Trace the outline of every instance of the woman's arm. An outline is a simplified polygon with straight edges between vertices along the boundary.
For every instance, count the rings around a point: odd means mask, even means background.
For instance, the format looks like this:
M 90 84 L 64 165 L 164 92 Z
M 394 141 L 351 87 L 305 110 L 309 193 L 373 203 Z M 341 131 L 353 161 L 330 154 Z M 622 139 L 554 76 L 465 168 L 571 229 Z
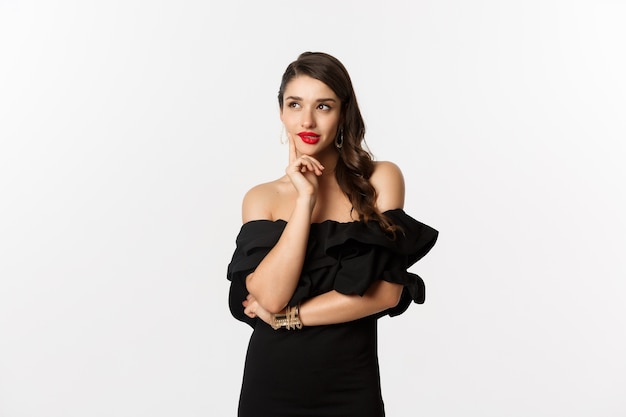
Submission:
M 246 285 L 248 292 L 252 294 L 264 308 L 271 312 L 278 312 L 285 307 L 295 291 L 301 272 L 304 261 L 310 225 L 310 216 L 307 202 L 303 200 L 297 202 L 280 238 L 276 244 L 255 269 L 246 279 Z
M 382 312 L 397 305 L 403 289 L 402 285 L 380 280 L 373 283 L 363 296 L 355 295 L 345 295 L 333 290 L 310 299 L 301 304 L 299 310 L 300 320 L 304 326 L 312 326 L 336 324 L 355 320 Z M 270 325 L 272 320 L 272 314 L 260 305 L 253 295 L 249 295 L 243 303 L 245 314 L 252 318 L 258 317 Z M 278 314 L 284 314 L 286 309 L 282 309 Z
M 344 295 L 334 290 L 308 300 L 300 305 L 300 321 L 306 326 L 326 325 L 347 322 L 382 312 L 397 305 L 400 299 L 403 287 L 402 285 L 380 280 L 373 283 L 363 296 L 355 295 Z
M 301 272 L 306 252 L 312 214 L 316 202 L 318 185 L 317 177 L 321 175 L 324 168 L 316 159 L 306 155 L 297 156 L 293 139 L 290 137 L 290 162 L 286 170 L 286 174 L 293 188 L 286 187 L 291 190 L 295 189 L 297 194 L 294 206 L 280 239 L 252 273 L 246 279 L 246 288 L 267 311 L 277 313 L 285 307 L 295 291 Z M 255 187 L 244 198 L 242 212 L 243 222 L 265 217 L 271 217 L 266 207 L 272 207 L 272 201 L 281 198 L 276 193 L 277 188 Z
M 302 303 L 300 307 L 300 319 L 305 326 L 335 324 L 350 321 L 372 315 L 396 306 L 399 301 L 403 289 L 402 285 L 379 280 L 372 284 L 368 290 L 363 296 L 342 294 L 336 291 L 331 291 L 310 299 Z M 377 191 L 377 207 L 382 211 L 404 207 L 404 181 L 401 171 L 395 164 L 388 162 L 379 162 L 370 180 Z M 271 313 L 279 313 L 275 311 L 267 311 L 252 293 L 243 304 L 245 308 L 244 313 L 251 317 L 258 317 L 267 323 L 271 323 Z

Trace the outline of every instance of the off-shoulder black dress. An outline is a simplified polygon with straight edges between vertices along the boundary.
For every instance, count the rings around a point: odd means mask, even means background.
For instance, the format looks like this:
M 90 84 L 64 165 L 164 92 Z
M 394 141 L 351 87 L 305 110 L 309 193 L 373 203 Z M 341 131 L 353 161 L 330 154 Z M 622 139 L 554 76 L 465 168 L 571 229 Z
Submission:
M 394 316 L 403 313 L 412 301 L 423 304 L 425 293 L 422 278 L 406 270 L 425 255 L 434 245 L 438 235 L 436 230 L 412 218 L 401 209 L 384 212 L 401 230 L 394 240 L 389 239 L 375 222 L 356 222 L 342 223 L 329 220 L 311 225 L 306 256 L 300 280 L 289 306 L 332 290 L 345 294 L 364 294 L 374 281 L 380 279 L 405 285 L 399 305 L 383 313 L 354 321 L 335 325 L 305 327 L 300 330 L 275 330 L 259 319 L 251 319 L 243 313 L 242 302 L 248 294 L 245 285 L 245 277 L 254 270 L 279 239 L 286 225 L 285 221 L 256 220 L 243 224 L 236 241 L 236 248 L 226 274 L 231 282 L 229 298 L 230 310 L 234 317 L 253 327 L 247 353 L 239 404 L 238 417 L 305 417 L 309 416 L 366 417 L 384 417 L 384 407 L 381 395 L 377 349 L 377 318 L 387 314 Z

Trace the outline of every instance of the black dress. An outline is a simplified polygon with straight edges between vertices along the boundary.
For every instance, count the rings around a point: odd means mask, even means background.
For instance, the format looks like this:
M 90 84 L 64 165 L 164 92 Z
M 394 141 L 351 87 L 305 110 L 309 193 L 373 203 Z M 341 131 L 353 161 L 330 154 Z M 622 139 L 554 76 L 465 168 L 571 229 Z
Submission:
M 258 265 L 279 239 L 286 225 L 285 221 L 258 220 L 245 223 L 237 236 L 236 248 L 228 268 L 228 278 L 231 282 L 229 303 L 232 316 L 254 327 L 248 347 L 239 404 L 238 417 L 352 417 L 381 417 L 385 415 L 381 393 L 377 349 L 377 318 L 387 314 L 394 316 L 403 313 L 412 301 L 423 304 L 425 295 L 423 280 L 406 269 L 425 255 L 434 245 L 438 235 L 436 230 L 413 219 L 400 209 L 384 212 L 402 230 L 397 232 L 395 240 L 389 239 L 375 222 L 354 222 L 342 223 L 330 220 L 312 224 L 302 274 L 289 306 L 332 290 L 345 294 L 364 294 L 374 281 L 380 279 L 405 285 L 400 302 L 396 307 L 382 313 L 346 323 L 333 325 L 305 327 L 300 330 L 275 330 L 259 319 L 251 319 L 243 313 L 242 302 L 248 293 L 245 287 L 245 278 Z

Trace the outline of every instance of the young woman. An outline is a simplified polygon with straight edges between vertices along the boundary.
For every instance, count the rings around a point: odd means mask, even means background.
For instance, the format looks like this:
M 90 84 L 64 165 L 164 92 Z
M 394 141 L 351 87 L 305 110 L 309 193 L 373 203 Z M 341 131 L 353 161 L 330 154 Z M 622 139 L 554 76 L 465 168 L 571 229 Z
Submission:
M 252 187 L 244 197 L 242 207 L 243 225 L 237 238 L 235 251 L 228 267 L 228 278 L 231 282 L 229 305 L 234 317 L 251 325 L 254 329 L 249 343 L 239 404 L 239 417 L 303 417 L 307 416 L 384 417 L 377 353 L 377 319 L 387 314 L 394 316 L 404 312 L 412 300 L 421 304 L 425 298 L 422 279 L 406 270 L 428 252 L 435 243 L 438 232 L 404 213 L 404 181 L 400 168 L 391 162 L 375 161 L 363 145 L 365 128 L 348 72 L 337 59 L 327 54 L 306 52 L 286 68 L 278 94 L 280 114 L 289 143 L 289 162 L 284 177 Z

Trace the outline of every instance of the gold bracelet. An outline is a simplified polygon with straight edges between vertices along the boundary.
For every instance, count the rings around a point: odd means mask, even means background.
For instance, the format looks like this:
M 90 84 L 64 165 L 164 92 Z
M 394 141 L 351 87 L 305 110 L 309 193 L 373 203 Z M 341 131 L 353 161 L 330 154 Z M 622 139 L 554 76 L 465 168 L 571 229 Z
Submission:
M 297 329 L 301 329 L 303 325 L 299 317 L 299 305 L 295 305 L 297 306 L 287 308 L 288 323 L 287 327 L 288 331 L 290 329 L 294 330 Z
M 270 326 L 275 330 L 284 327 L 288 330 L 302 329 L 303 325 L 299 317 L 299 304 L 293 307 L 287 306 L 284 314 L 272 314 Z
M 287 320 L 287 316 L 284 314 L 272 314 L 271 317 L 271 322 L 270 324 L 273 329 L 276 330 L 287 325 L 288 321 Z

